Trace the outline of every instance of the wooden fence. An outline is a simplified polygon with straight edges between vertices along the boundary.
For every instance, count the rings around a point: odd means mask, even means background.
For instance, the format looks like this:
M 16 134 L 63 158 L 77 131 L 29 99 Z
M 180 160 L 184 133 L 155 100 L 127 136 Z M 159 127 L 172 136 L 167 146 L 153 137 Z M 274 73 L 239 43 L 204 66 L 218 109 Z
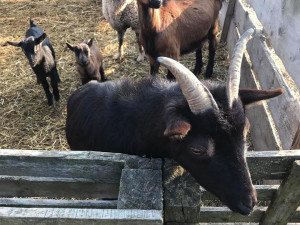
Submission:
M 126 155 L 110 153 L 79 152 L 45 151 L 0 150 L 0 224 L 6 225 L 15 224 L 104 224 L 133 224 L 137 225 L 144 224 L 154 225 L 163 223 L 162 204 L 162 184 L 161 159 L 147 159 Z
M 0 150 L 0 224 L 10 225 L 29 224 L 77 224 L 116 224 L 129 225 L 142 224 L 193 225 L 205 223 L 242 223 L 281 224 L 286 224 L 286 221 L 293 222 L 300 222 L 300 190 L 300 150 L 248 152 L 247 159 L 253 181 L 276 179 L 283 180 L 282 185 L 256 185 L 259 201 L 271 201 L 270 207 L 257 205 L 250 217 L 231 212 L 227 207 L 222 206 L 216 207 L 206 206 L 205 202 L 217 201 L 216 197 L 204 190 L 201 190 L 199 184 L 185 171 L 172 160 L 150 159 L 114 153 L 108 153 L 81 151 L 77 152 L 18 150 Z M 220 201 L 217 205 L 221 205 Z
M 253 128 L 250 132 L 255 149 L 266 150 L 285 149 L 300 148 L 299 143 L 295 146 L 295 141 L 299 138 L 300 134 L 299 130 L 300 124 L 300 105 L 299 98 L 288 82 L 288 78 L 283 73 L 284 69 L 278 57 L 268 44 L 268 38 L 264 35 L 263 28 L 254 11 L 244 0 L 230 0 L 229 5 L 224 2 L 223 14 L 228 9 L 224 25 L 225 32 L 222 36 L 223 40 L 227 41 L 230 56 L 240 35 L 250 28 L 255 28 L 257 32 L 247 45 L 247 51 L 244 57 L 242 65 L 241 87 L 262 89 L 283 88 L 284 94 L 258 106 L 247 109 L 247 115 Z

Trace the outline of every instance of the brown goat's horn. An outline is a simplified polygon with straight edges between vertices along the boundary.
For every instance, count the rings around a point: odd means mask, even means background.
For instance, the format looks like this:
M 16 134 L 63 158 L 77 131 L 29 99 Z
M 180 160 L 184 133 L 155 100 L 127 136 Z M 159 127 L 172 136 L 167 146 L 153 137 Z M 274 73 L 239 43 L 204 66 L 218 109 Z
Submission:
M 186 99 L 193 114 L 197 115 L 198 114 L 204 112 L 209 109 L 214 108 L 215 110 L 219 110 L 217 104 L 214 99 L 210 92 L 196 77 L 191 71 L 184 66 L 178 62 L 172 59 L 165 57 L 158 57 L 157 60 L 158 62 L 172 72 L 175 77 Z
M 247 42 L 252 38 L 252 35 L 254 31 L 254 29 L 250 28 L 242 35 L 238 41 L 235 46 L 233 56 L 232 54 L 231 61 L 229 71 L 229 75 L 227 83 L 227 95 L 229 106 L 229 108 L 232 108 L 232 105 L 234 101 L 238 98 L 240 79 L 240 73 L 242 60 L 244 52 L 245 51 Z
M 123 0 L 121 3 L 121 4 L 117 10 L 115 12 L 115 17 L 116 17 L 125 9 L 127 5 L 131 3 L 133 0 Z

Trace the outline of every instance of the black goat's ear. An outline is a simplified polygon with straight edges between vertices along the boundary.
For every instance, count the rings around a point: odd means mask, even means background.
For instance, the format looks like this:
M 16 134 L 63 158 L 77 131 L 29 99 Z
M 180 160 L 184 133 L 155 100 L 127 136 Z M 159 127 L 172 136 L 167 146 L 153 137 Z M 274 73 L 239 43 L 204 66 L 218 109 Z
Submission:
M 169 122 L 167 125 L 167 127 L 164 132 L 164 136 L 168 137 L 172 139 L 183 139 L 187 134 L 191 128 L 191 124 L 186 121 L 182 120 L 174 120 L 176 121 Z
M 72 51 L 74 51 L 74 47 L 72 45 L 67 42 L 66 43 L 67 47 Z
M 281 88 L 277 89 L 269 90 L 263 90 L 245 89 L 240 89 L 239 91 L 239 95 L 244 105 L 248 105 L 259 102 L 260 101 L 269 99 L 277 96 L 282 94 L 285 91 Z
M 17 47 L 21 47 L 22 43 L 22 41 L 18 42 L 7 41 L 3 46 L 7 46 L 7 44 L 10 45 Z
M 93 43 L 94 38 L 91 38 L 88 43 L 88 46 L 91 47 Z
M 40 37 L 36 38 L 35 39 L 35 44 L 37 45 L 41 43 L 45 40 L 47 36 L 46 33 L 43 33 Z

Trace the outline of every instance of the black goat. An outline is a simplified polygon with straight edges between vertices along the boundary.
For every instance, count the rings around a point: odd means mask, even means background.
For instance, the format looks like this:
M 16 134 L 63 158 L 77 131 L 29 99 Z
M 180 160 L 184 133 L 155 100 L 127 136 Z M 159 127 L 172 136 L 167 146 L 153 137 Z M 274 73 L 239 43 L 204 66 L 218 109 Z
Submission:
M 164 57 L 159 57 L 158 62 L 172 72 L 176 78 L 177 82 L 171 82 L 157 78 L 148 78 L 135 83 L 124 81 L 99 83 L 91 81 L 77 90 L 69 99 L 67 108 L 66 133 L 67 140 L 72 150 L 88 150 L 116 152 L 152 157 L 169 157 L 174 159 L 183 167 L 207 190 L 219 197 L 221 201 L 234 211 L 243 214 L 249 214 L 257 201 L 255 188 L 252 184 L 245 157 L 245 145 L 249 124 L 245 114 L 246 105 L 262 100 L 271 98 L 281 94 L 284 90 L 280 89 L 266 91 L 262 90 L 243 89 L 239 90 L 241 60 L 247 42 L 254 30 L 249 30 L 238 43 L 230 68 L 230 78 L 227 85 L 210 82 L 201 82 L 186 68 L 174 60 Z
M 58 84 L 60 81 L 59 75 L 56 67 L 55 54 L 54 50 L 51 44 L 49 39 L 42 29 L 36 26 L 32 19 L 30 19 L 30 28 L 26 31 L 25 39 L 19 42 L 8 41 L 7 43 L 16 47 L 21 47 L 25 55 L 28 59 L 30 65 L 35 73 L 37 78 L 37 82 L 43 86 L 48 101 L 48 105 L 53 105 L 53 98 L 52 94 L 49 89 L 49 85 L 46 77 L 50 77 L 53 91 L 54 98 L 57 102 L 60 98 L 58 87 Z

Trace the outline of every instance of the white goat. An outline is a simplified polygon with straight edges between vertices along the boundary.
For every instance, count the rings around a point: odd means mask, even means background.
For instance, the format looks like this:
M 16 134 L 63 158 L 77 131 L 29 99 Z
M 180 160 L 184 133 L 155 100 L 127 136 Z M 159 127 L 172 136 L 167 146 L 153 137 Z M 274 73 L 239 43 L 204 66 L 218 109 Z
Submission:
M 124 35 L 127 29 L 131 27 L 135 31 L 136 35 L 137 42 L 139 49 L 139 55 L 136 61 L 143 61 L 145 53 L 144 52 L 141 44 L 139 40 L 139 36 L 140 32 L 138 15 L 137 2 L 134 0 L 102 0 L 102 8 L 103 14 L 105 18 L 108 22 L 118 33 L 119 46 L 118 51 L 114 58 L 116 60 L 120 60 L 123 56 L 123 47 L 122 49 L 123 39 Z

